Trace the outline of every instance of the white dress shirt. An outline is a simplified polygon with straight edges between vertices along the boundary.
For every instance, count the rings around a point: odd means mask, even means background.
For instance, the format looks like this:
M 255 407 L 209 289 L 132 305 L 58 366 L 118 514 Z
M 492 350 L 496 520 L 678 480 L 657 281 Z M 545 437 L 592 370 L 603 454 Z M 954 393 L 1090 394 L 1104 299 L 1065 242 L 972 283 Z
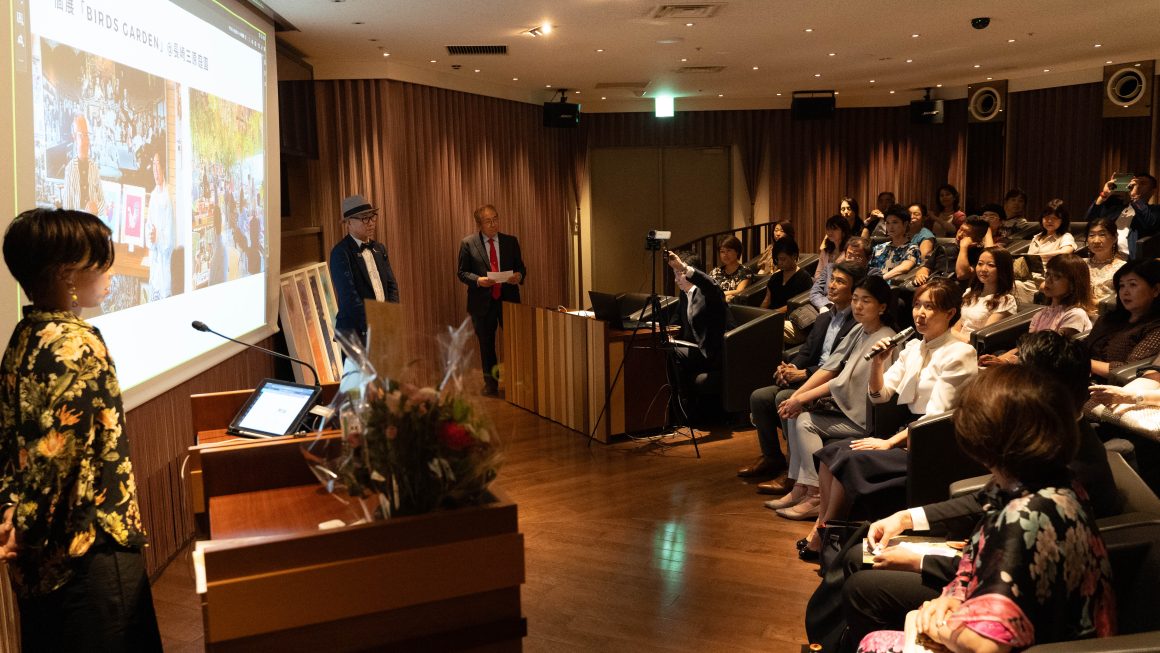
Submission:
M 899 405 L 907 405 L 911 412 L 920 415 L 941 413 L 957 407 L 961 387 L 977 373 L 977 353 L 974 348 L 954 337 L 949 330 L 931 341 L 915 340 L 908 342 L 898 359 L 884 374 L 882 390 L 878 394 L 870 393 L 872 403 L 881 404 L 887 402 L 897 394 Z
M 351 236 L 359 245 L 361 249 L 360 255 L 363 260 L 369 276 L 376 301 L 386 301 L 386 297 L 378 267 L 370 248 L 363 248 L 361 247 L 369 241 L 362 241 Z

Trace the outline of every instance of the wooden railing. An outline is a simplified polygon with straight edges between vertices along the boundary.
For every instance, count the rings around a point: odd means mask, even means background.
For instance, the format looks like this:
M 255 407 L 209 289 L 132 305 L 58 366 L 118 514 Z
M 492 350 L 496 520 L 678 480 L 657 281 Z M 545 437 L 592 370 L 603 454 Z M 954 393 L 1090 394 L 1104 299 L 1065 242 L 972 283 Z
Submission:
M 766 222 L 708 234 L 691 241 L 668 247 L 673 251 L 691 251 L 699 256 L 707 273 L 719 264 L 719 242 L 729 236 L 735 236 L 741 240 L 743 249 L 742 262 L 748 264 L 757 260 L 761 253 L 773 241 L 772 232 L 775 222 Z M 675 296 L 675 284 L 671 274 L 664 274 L 663 294 Z

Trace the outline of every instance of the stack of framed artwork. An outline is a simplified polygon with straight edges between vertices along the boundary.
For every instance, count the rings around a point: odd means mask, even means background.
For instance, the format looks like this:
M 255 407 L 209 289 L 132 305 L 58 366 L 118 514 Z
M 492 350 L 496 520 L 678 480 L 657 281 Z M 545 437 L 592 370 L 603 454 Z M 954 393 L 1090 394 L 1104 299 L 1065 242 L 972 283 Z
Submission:
M 310 362 L 318 371 L 319 383 L 338 383 L 341 377 L 342 361 L 340 348 L 334 337 L 334 328 L 337 306 L 327 264 L 318 263 L 292 270 L 281 275 L 280 321 L 287 345 L 289 355 Z M 309 373 L 299 365 L 293 365 L 295 378 L 298 383 L 312 383 Z

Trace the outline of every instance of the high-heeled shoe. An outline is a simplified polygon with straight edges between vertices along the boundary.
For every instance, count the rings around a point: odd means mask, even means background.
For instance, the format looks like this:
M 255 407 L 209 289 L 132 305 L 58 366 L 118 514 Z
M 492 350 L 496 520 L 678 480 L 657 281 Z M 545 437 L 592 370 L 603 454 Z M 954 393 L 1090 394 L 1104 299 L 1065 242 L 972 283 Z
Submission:
M 804 549 L 808 546 L 809 540 L 808 538 L 802 538 L 795 542 L 795 546 L 798 551 L 800 551 Z
M 815 528 L 807 538 L 802 538 L 805 544 L 799 548 L 798 553 L 799 559 L 809 562 L 815 562 L 820 561 L 821 534 L 819 528 Z M 811 543 L 817 548 L 811 548 Z
M 821 505 L 820 497 L 816 495 L 807 495 L 806 497 L 790 506 L 778 509 L 776 511 L 778 515 L 784 518 L 799 521 L 812 520 L 817 518 L 819 514 Z
M 796 486 L 789 493 L 777 499 L 773 499 L 763 502 L 764 507 L 768 508 L 775 511 L 792 507 L 809 498 L 808 494 L 804 487 L 800 486 Z

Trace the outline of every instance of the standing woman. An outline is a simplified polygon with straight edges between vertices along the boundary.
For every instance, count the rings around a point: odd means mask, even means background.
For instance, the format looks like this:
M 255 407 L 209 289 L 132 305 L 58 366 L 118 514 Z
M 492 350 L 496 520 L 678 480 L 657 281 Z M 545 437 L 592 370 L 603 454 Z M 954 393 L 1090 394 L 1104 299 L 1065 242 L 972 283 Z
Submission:
M 109 230 L 97 217 L 78 211 L 35 209 L 18 215 L 6 231 L 3 246 L 4 261 L 31 301 L 13 332 L 0 369 L 0 494 L 7 503 L 0 529 L 0 555 L 10 561 L 21 614 L 22 648 L 26 651 L 161 651 L 161 643 L 141 550 L 145 543 L 116 372 L 99 331 L 78 316 L 82 308 L 97 307 L 107 293 L 114 252 Z
M 753 275 L 749 268 L 741 264 L 741 259 L 743 247 L 741 241 L 734 236 L 729 236 L 722 240 L 718 250 L 719 266 L 713 269 L 710 275 L 718 284 L 724 292 L 726 301 L 730 302 L 739 294 L 747 288 Z
M 938 207 L 938 212 L 934 217 L 940 222 L 952 224 L 954 228 L 951 232 L 952 236 L 965 220 L 966 216 L 961 209 L 959 191 L 952 184 L 944 184 L 937 189 L 935 206 Z
M 860 236 L 865 228 L 865 224 L 859 214 L 859 205 L 856 199 L 849 197 L 844 197 L 840 199 L 839 215 L 846 219 L 850 227 L 850 234 L 854 236 Z

